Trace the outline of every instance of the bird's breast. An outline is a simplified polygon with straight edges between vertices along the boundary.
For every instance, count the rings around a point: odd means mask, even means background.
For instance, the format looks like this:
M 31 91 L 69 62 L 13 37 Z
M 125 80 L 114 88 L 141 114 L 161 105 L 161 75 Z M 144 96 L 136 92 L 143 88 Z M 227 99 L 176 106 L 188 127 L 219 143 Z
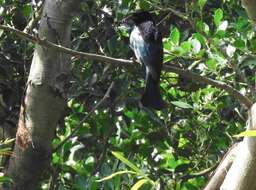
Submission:
M 146 43 L 142 37 L 138 28 L 136 27 L 135 26 L 130 35 L 130 46 L 133 50 L 137 59 L 141 62 L 143 62 L 143 57 L 146 56 Z
M 133 48 L 139 45 L 139 44 L 143 44 L 144 42 L 143 38 L 142 37 L 138 28 L 136 27 L 135 26 L 130 35 L 130 44 L 132 47 Z

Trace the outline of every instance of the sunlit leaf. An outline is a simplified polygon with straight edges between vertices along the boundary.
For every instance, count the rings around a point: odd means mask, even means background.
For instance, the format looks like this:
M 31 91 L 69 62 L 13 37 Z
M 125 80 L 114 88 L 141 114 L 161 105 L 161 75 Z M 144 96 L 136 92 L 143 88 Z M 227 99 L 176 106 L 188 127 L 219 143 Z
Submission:
M 235 135 L 233 136 L 238 137 L 256 137 L 256 130 L 249 130 L 245 131 L 240 133 L 241 134 Z
M 149 183 L 149 180 L 147 179 L 142 179 L 138 181 L 137 180 L 136 184 L 133 185 L 131 189 L 132 190 L 139 190 L 141 186 L 142 187 L 144 184 Z
M 193 107 L 187 103 L 180 101 L 171 101 L 172 104 L 178 107 L 186 109 L 192 109 Z
M 218 30 L 225 31 L 227 29 L 228 25 L 228 21 L 224 20 L 226 21 L 221 22 L 218 27 Z
M 193 46 L 192 50 L 195 54 L 199 53 L 199 52 L 201 49 L 201 44 L 197 39 L 193 39 L 192 42 L 192 48 Z
M 211 58 L 207 60 L 206 63 L 207 67 L 212 70 L 216 70 L 217 64 L 216 60 Z
M 180 46 L 181 46 L 181 48 L 185 51 L 183 52 L 187 52 L 191 51 L 191 46 L 192 46 L 190 41 L 184 41 L 186 42 L 182 42 Z
M 131 162 L 129 160 L 122 156 L 123 155 L 119 152 L 116 152 L 112 151 L 112 154 L 121 161 L 132 169 L 136 172 L 140 174 L 142 174 L 141 170 Z
M 198 4 L 201 10 L 202 8 L 203 10 L 203 8 L 205 5 L 207 1 L 208 0 L 198 0 Z
M 132 171 L 124 170 L 126 171 L 119 171 L 112 174 L 99 180 L 95 180 L 98 182 L 100 182 L 108 180 L 113 178 L 118 175 L 127 174 L 136 174 L 136 172 Z
M 223 18 L 223 13 L 222 9 L 218 9 L 216 10 L 215 11 L 213 16 L 214 18 L 214 22 L 216 26 L 219 26 L 221 21 Z
M 180 38 L 180 34 L 179 30 L 175 27 L 171 32 L 170 37 L 171 41 L 175 44 L 178 45 L 179 43 Z
M 229 57 L 233 57 L 234 53 L 235 53 L 236 49 L 234 46 L 230 45 L 228 45 L 226 49 L 226 53 Z

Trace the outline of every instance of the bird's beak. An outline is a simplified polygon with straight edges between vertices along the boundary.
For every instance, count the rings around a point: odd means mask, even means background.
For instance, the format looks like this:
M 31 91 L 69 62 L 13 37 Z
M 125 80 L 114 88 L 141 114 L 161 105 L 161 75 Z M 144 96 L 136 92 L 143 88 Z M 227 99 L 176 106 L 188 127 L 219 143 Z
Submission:
M 126 17 L 122 20 L 122 24 L 127 25 L 133 25 L 134 23 L 132 17 L 132 15 L 130 15 Z

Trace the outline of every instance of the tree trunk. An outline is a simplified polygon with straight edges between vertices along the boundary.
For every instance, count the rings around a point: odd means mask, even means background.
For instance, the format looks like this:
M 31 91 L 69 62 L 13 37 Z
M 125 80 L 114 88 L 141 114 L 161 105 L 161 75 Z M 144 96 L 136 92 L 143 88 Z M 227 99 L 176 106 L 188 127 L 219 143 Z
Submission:
M 12 178 L 13 182 L 11 185 L 6 185 L 3 189 L 28 190 L 35 190 L 39 183 L 45 169 L 49 169 L 51 156 L 51 144 L 58 121 L 62 114 L 65 103 L 65 93 L 67 84 L 69 79 L 70 67 L 70 56 L 50 48 L 45 48 L 37 45 L 34 54 L 26 89 L 20 112 L 20 116 L 18 124 L 18 128 L 13 156 L 10 159 L 6 174 Z M 80 0 L 46 0 L 41 20 L 40 19 L 39 37 L 44 38 L 52 42 L 68 47 L 70 46 L 70 38 L 72 18 L 72 13 L 75 8 L 79 6 Z
M 220 189 L 223 190 L 256 190 L 256 181 L 255 179 L 256 175 L 255 171 L 256 165 L 256 137 L 245 137 L 242 143 L 242 147 L 236 157 Z M 250 19 L 256 24 L 256 0 L 242 0 L 242 4 L 246 11 Z M 255 103 L 249 111 L 248 117 L 247 130 L 256 130 L 256 105 Z
M 255 24 L 256 22 L 256 10 L 255 12 L 256 6 L 256 0 L 242 0 L 242 4 L 245 9 L 246 9 L 247 13 L 250 18 L 251 19 L 252 19 Z
M 256 138 L 254 137 L 245 137 L 241 145 L 242 147 L 237 155 L 229 171 L 228 172 L 226 177 L 220 189 L 223 190 L 255 190 L 256 188 L 255 172 L 256 164 Z M 256 105 L 255 103 L 249 111 L 247 130 L 256 130 Z

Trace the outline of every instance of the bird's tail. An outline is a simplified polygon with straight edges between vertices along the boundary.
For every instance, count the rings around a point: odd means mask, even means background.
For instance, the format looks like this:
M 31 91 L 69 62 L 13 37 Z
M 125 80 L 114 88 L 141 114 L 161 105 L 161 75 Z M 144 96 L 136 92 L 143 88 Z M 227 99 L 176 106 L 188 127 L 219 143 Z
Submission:
M 153 78 L 151 75 L 148 75 L 146 82 L 146 85 L 144 93 L 142 97 L 141 102 L 144 105 L 142 106 L 153 108 L 153 109 L 160 110 L 166 107 L 166 103 L 163 101 L 160 93 L 159 82 L 154 79 Z

